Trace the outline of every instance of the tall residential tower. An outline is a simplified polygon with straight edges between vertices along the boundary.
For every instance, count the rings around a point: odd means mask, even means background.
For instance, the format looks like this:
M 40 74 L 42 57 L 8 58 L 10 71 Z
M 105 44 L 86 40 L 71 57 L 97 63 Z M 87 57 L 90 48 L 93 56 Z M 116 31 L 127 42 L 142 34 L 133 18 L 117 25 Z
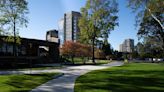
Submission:
M 75 41 L 78 39 L 77 33 L 78 35 L 79 30 L 78 26 L 78 22 L 79 18 L 81 15 L 79 12 L 71 11 L 71 12 L 64 14 L 64 25 L 65 37 L 65 41 L 70 41 L 68 40 Z
M 78 21 L 81 16 L 82 15 L 78 12 L 72 11 L 64 14 L 64 18 L 59 21 L 59 31 L 60 45 L 61 45 L 66 41 L 72 41 L 76 42 L 78 38 L 78 34 L 80 30 L 79 31 L 78 25 Z
M 63 43 L 64 44 L 65 39 L 64 35 L 65 37 L 64 26 L 64 20 L 63 17 L 60 21 L 59 19 L 58 25 L 59 35 L 58 33 L 60 41 L 60 47 Z
M 123 52 L 129 52 L 130 53 L 134 51 L 134 40 L 132 39 L 125 39 L 125 40 L 122 45 L 121 43 L 119 47 L 120 50 L 118 51 Z

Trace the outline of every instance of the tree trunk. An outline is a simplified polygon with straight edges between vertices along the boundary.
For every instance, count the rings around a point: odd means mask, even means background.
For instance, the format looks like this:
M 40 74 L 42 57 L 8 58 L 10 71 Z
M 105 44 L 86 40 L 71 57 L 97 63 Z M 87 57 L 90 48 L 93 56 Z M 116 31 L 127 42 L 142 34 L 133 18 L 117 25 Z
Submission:
M 95 65 L 95 58 L 94 49 L 94 45 L 95 39 L 93 39 L 92 42 L 92 61 Z
M 14 38 L 13 51 L 13 55 L 16 56 L 16 24 L 14 19 L 14 30 L 13 28 L 14 32 Z
M 8 53 L 8 49 L 7 45 L 8 45 L 7 42 L 5 46 L 6 50 L 5 52 Z
M 74 56 L 71 56 L 72 62 L 74 65 Z
M 163 31 L 164 29 L 164 27 L 161 21 L 154 15 L 150 9 L 150 7 L 149 9 L 146 5 L 145 8 L 146 9 L 147 9 L 153 19 L 158 22 L 158 23 L 161 27 Z
M 164 54 L 164 37 L 161 39 L 163 39 L 162 42 L 162 48 Z

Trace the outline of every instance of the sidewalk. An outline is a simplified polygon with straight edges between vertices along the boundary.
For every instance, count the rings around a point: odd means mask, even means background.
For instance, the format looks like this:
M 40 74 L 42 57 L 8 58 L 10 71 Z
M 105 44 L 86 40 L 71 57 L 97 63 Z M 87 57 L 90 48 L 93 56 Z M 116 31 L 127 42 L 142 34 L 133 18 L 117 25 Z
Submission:
M 30 91 L 31 92 L 74 92 L 74 84 L 77 77 L 93 70 L 95 70 L 107 68 L 114 66 L 120 66 L 124 63 L 122 62 L 110 62 L 112 63 L 97 66 L 93 65 L 89 65 L 77 66 L 72 66 L 62 69 L 58 69 L 53 71 L 53 70 L 50 72 L 61 72 L 65 74 L 63 76 L 56 79 L 51 80 L 48 82 L 39 86 L 36 88 Z

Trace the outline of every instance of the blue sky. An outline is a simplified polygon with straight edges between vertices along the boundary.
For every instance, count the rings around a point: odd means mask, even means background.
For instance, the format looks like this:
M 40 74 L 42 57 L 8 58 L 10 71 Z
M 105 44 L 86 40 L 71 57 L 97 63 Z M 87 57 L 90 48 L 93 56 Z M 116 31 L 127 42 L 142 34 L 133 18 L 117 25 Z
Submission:
M 86 0 L 28 0 L 29 4 L 28 6 L 29 10 L 30 13 L 27 15 L 29 19 L 29 23 L 27 28 L 25 28 L 21 29 L 20 34 L 21 37 L 32 38 L 45 40 L 46 31 L 53 29 L 58 29 L 58 22 L 64 15 L 64 13 L 71 11 L 80 11 L 80 8 L 84 6 L 85 6 Z M 119 26 L 115 28 L 115 30 L 111 32 L 111 33 L 109 36 L 109 41 L 114 49 L 118 50 L 119 48 L 119 44 L 120 44 L 125 40 L 123 39 L 131 38 L 135 40 L 135 42 L 136 44 L 138 40 L 137 37 L 137 30 L 135 30 L 135 25 L 134 27 L 135 21 L 135 16 L 131 11 L 131 10 L 126 7 L 126 0 L 118 0 L 119 2 L 119 14 L 118 12 L 119 20 Z

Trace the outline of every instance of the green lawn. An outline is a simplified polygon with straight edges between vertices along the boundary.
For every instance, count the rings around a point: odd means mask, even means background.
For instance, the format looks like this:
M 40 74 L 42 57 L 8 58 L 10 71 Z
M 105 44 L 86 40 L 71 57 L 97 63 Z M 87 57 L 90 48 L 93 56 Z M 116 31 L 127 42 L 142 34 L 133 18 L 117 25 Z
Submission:
M 108 60 L 96 60 L 96 63 L 97 65 L 106 64 L 112 61 Z
M 96 65 L 105 64 L 109 63 L 111 61 L 109 60 L 99 60 L 95 59 L 96 63 Z M 74 58 L 74 64 L 82 64 L 83 65 L 84 64 L 83 59 L 81 58 Z M 86 64 L 93 64 L 92 60 L 88 60 L 84 63 Z M 71 63 L 71 59 L 67 59 L 70 61 Z
M 19 70 L 40 70 L 53 69 L 60 69 L 64 67 L 62 66 L 39 66 L 41 67 L 36 67 L 28 68 L 16 69 Z
M 84 75 L 79 77 L 76 81 L 75 88 L 75 92 L 164 92 L 164 64 L 150 63 L 130 63 L 132 64 L 127 64 L 123 66 L 110 68 L 102 70 L 98 70 L 96 71 L 90 72 Z
M 22 71 L 29 70 L 40 70 L 53 69 L 60 69 L 64 67 L 62 66 L 39 66 L 35 67 L 37 66 L 30 68 L 29 66 L 23 67 L 24 68 L 17 66 L 19 67 L 13 68 L 9 67 L 11 68 L 0 68 L 0 71 L 7 71 L 18 70 Z M 28 69 L 28 67 L 29 67 L 29 68 Z
M 36 87 L 48 81 L 49 80 L 53 79 L 53 76 L 60 74 L 58 73 L 45 73 L 43 74 L 39 74 L 27 75 L 29 74 L 25 75 L 0 75 L 0 92 L 27 92 Z

